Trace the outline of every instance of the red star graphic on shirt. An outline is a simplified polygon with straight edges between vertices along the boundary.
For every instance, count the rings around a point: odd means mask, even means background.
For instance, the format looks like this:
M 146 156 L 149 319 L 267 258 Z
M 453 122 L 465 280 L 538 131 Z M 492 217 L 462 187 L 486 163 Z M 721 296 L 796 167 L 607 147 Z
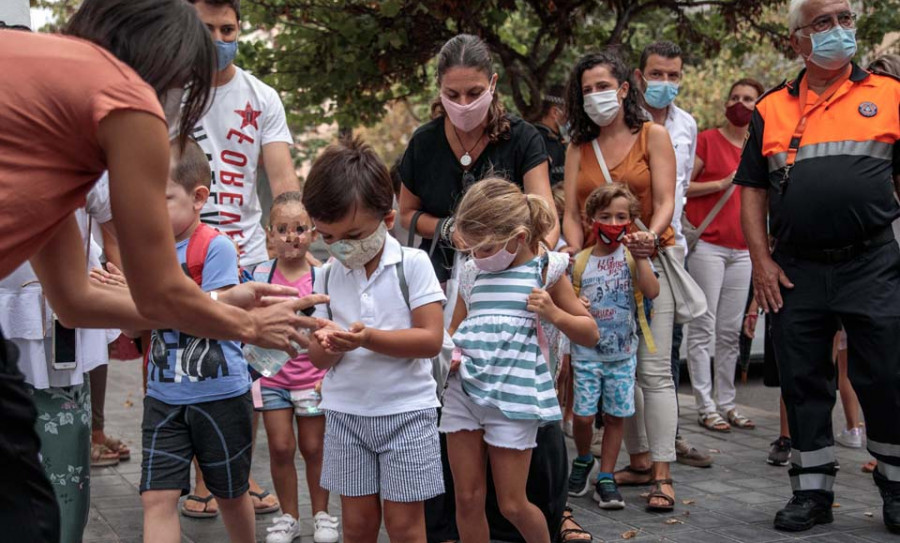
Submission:
M 234 110 L 242 119 L 241 129 L 251 124 L 257 131 L 259 128 L 257 122 L 257 118 L 261 115 L 261 111 L 257 111 L 253 109 L 249 101 L 248 101 L 244 109 Z

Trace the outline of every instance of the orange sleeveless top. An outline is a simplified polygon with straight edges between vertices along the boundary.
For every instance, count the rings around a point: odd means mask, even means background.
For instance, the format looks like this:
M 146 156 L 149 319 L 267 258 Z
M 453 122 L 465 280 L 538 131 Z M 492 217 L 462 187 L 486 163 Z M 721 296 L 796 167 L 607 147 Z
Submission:
M 640 200 L 642 212 L 640 218 L 643 223 L 649 227 L 653 214 L 653 205 L 648 138 L 652 122 L 645 122 L 635 143 L 620 164 L 609 170 L 613 182 L 626 184 L 630 191 Z M 589 219 L 584 216 L 585 203 L 589 195 L 597 188 L 607 184 L 596 157 L 592 144 L 589 142 L 579 145 L 581 154 L 580 167 L 576 180 L 578 205 L 581 211 L 583 225 L 589 225 Z M 674 231 L 670 224 L 660 237 L 660 244 L 664 247 L 674 245 Z M 590 227 L 584 227 L 584 248 L 595 243 Z

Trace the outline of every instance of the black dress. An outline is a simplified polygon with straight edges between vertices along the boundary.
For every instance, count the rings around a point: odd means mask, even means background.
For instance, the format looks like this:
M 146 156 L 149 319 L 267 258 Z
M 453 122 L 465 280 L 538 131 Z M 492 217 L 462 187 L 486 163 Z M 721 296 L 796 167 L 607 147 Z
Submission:
M 502 177 L 522 187 L 525 174 L 548 159 L 543 139 L 535 127 L 519 118 L 509 115 L 510 130 L 506 138 L 488 144 L 476 161 L 467 170 L 461 165 L 453 152 L 444 130 L 444 117 L 439 117 L 418 128 L 415 132 L 401 160 L 399 173 L 404 186 L 421 201 L 421 211 L 440 218 L 451 216 L 466 189 L 474 183 L 488 176 Z M 453 263 L 454 250 L 449 244 L 439 243 L 431 258 L 440 283 L 448 280 Z M 420 248 L 428 252 L 433 240 L 423 238 Z

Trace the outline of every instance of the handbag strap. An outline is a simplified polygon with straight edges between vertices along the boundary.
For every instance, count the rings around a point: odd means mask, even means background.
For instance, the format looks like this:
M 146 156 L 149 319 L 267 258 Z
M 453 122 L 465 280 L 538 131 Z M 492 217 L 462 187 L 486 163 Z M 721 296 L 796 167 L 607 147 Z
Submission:
M 701 223 L 696 229 L 696 234 L 698 238 L 705 230 L 719 213 L 732 195 L 737 187 L 737 185 L 732 184 L 720 198 Z
M 613 183 L 608 167 L 604 158 L 598 142 L 596 138 L 592 142 L 592 146 L 596 157 L 602 172 L 605 180 L 608 185 Z
M 417 224 L 420 217 L 424 212 L 423 210 L 417 210 L 413 215 L 410 222 L 408 237 L 407 247 L 414 247 L 415 238 L 417 230 Z

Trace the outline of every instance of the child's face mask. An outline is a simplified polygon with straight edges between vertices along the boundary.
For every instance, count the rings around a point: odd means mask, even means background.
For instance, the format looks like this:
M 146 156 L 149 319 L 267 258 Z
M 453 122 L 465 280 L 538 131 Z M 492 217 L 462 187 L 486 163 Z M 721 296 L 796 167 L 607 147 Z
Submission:
M 596 238 L 613 249 L 617 249 L 626 234 L 631 223 L 619 224 L 610 224 L 594 221 L 593 224 L 593 230 Z
M 516 238 L 516 251 L 512 252 L 508 250 L 509 241 L 500 247 L 495 253 L 489 256 L 481 258 L 473 258 L 476 267 L 485 272 L 497 272 L 505 270 L 510 266 L 517 256 L 519 244 L 519 240 Z
M 336 241 L 326 245 L 327 249 L 332 256 L 348 268 L 353 269 L 361 269 L 375 257 L 384 246 L 387 233 L 387 229 L 385 224 L 382 220 L 378 225 L 374 232 L 364 238 L 355 240 L 345 239 Z

